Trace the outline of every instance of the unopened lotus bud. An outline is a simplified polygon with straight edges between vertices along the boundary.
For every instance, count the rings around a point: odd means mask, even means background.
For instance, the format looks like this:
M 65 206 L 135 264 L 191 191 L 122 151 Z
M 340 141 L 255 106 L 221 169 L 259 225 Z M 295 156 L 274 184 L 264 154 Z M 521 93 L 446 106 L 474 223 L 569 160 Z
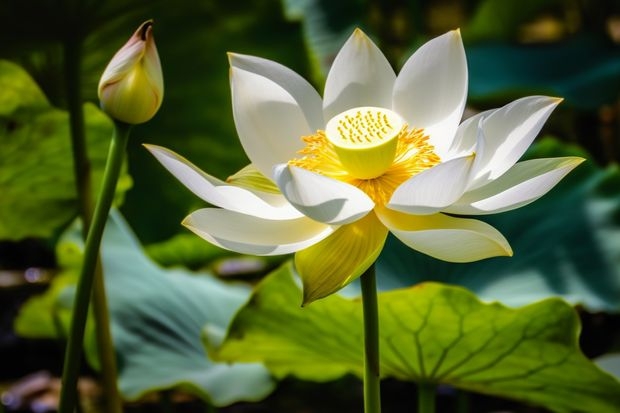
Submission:
M 152 21 L 144 22 L 128 41 L 114 56 L 106 68 L 100 80 L 98 88 L 98 94 L 103 111 L 115 119 L 130 124 L 138 124 L 150 120 L 156 113 L 161 105 L 163 98 L 163 79 L 161 65 L 152 32 Z

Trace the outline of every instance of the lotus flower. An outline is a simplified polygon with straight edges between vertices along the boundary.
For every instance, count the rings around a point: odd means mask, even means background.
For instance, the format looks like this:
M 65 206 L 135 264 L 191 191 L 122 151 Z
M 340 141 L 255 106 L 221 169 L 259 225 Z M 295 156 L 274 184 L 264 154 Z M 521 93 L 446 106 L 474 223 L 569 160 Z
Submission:
M 98 94 L 103 111 L 115 119 L 130 124 L 138 124 L 148 121 L 155 115 L 162 103 L 164 90 L 163 83 L 162 69 L 152 33 L 152 21 L 147 21 L 140 26 L 128 41 L 113 57 L 104 71 L 99 83 Z
M 215 207 L 196 210 L 182 223 L 201 237 L 218 246 L 242 253 L 262 255 L 295 253 L 295 265 L 304 285 L 304 304 L 329 295 L 361 275 L 378 258 L 389 231 L 413 249 L 445 261 L 468 262 L 495 256 L 513 255 L 508 242 L 496 229 L 484 222 L 458 215 L 481 215 L 507 211 L 528 204 L 547 192 L 584 159 L 571 157 L 518 161 L 561 99 L 539 96 L 522 98 L 503 107 L 478 114 L 459 125 L 465 105 L 467 88 L 467 67 L 460 31 L 451 31 L 426 43 L 407 60 L 398 77 L 376 45 L 361 31 L 356 29 L 337 55 L 327 77 L 323 99 L 301 76 L 279 64 L 259 57 L 230 54 L 233 113 L 236 129 L 251 164 L 225 182 L 210 176 L 180 156 L 162 147 L 147 146 L 157 159 L 189 189 Z

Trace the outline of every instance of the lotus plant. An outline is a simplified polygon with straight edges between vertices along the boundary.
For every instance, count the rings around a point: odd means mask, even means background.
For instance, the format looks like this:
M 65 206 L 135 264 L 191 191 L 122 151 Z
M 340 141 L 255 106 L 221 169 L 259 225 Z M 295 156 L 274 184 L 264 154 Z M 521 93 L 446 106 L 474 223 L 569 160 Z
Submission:
M 546 193 L 584 159 L 571 157 L 518 161 L 561 99 L 534 95 L 473 116 L 460 124 L 467 96 L 467 64 L 459 30 L 451 31 L 426 43 L 407 60 L 398 76 L 375 44 L 357 28 L 338 53 L 327 76 L 323 98 L 298 74 L 275 62 L 250 55 L 230 54 L 230 77 L 234 120 L 240 140 L 252 164 L 222 182 L 166 148 L 146 145 L 156 158 L 189 189 L 214 207 L 193 211 L 182 224 L 212 244 L 241 253 L 263 255 L 295 253 L 295 266 L 304 284 L 304 304 L 333 293 L 358 277 L 371 266 L 380 253 L 389 232 L 415 250 L 449 262 L 469 262 L 495 256 L 513 255 L 508 241 L 496 229 L 483 221 L 462 217 L 503 212 L 526 205 Z

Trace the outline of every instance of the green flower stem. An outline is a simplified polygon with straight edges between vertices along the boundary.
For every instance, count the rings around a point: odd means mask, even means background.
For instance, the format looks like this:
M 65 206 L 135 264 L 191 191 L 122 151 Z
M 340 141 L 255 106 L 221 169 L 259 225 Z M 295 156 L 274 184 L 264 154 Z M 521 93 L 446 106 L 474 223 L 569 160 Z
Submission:
M 82 41 L 74 39 L 68 39 L 64 45 L 64 58 L 67 95 L 74 167 L 74 174 L 81 218 L 83 223 L 83 236 L 86 240 L 91 223 L 93 214 L 90 162 L 87 155 L 81 81 Z M 110 329 L 109 313 L 108 309 L 102 267 L 98 258 L 95 268 L 93 291 L 93 313 L 96 325 L 95 334 L 97 349 L 101 367 L 101 377 L 107 413 L 122 413 L 122 401 L 118 392 L 116 360 Z
M 86 242 L 82 267 L 77 286 L 68 341 L 66 349 L 59 409 L 59 413 L 74 413 L 77 400 L 77 385 L 84 333 L 90 298 L 102 235 L 114 197 L 116 186 L 122 165 L 130 129 L 130 125 L 115 121 L 115 126 L 101 188 Z
M 418 384 L 418 413 L 435 413 L 435 384 L 422 382 Z
M 378 306 L 375 269 L 373 264 L 361 277 L 361 281 L 364 327 L 364 413 L 381 413 L 380 384 L 379 345 L 379 329 Z

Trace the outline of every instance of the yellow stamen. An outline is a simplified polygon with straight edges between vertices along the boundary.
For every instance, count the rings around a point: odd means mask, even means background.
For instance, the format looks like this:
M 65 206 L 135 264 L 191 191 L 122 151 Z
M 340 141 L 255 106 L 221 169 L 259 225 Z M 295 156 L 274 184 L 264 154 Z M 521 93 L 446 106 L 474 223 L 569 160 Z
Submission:
M 380 175 L 370 178 L 360 178 L 357 174 L 357 170 L 352 172 L 343 160 L 332 139 L 329 139 L 324 131 L 319 130 L 316 134 L 301 138 L 307 144 L 299 153 L 301 157 L 290 161 L 288 163 L 353 185 L 364 191 L 379 206 L 387 204 L 396 188 L 405 181 L 418 173 L 439 163 L 441 159 L 434 152 L 434 148 L 428 141 L 428 136 L 424 135 L 423 129 L 410 129 L 403 123 L 394 137 L 395 149 L 389 163 Z M 369 156 L 374 154 L 372 147 L 367 149 L 367 165 L 374 162 L 376 158 Z M 352 135 L 354 141 L 359 142 L 356 136 Z M 392 123 L 388 118 L 390 125 L 396 125 L 396 122 Z M 344 135 L 347 140 L 348 135 Z M 377 152 L 381 153 L 381 149 Z

